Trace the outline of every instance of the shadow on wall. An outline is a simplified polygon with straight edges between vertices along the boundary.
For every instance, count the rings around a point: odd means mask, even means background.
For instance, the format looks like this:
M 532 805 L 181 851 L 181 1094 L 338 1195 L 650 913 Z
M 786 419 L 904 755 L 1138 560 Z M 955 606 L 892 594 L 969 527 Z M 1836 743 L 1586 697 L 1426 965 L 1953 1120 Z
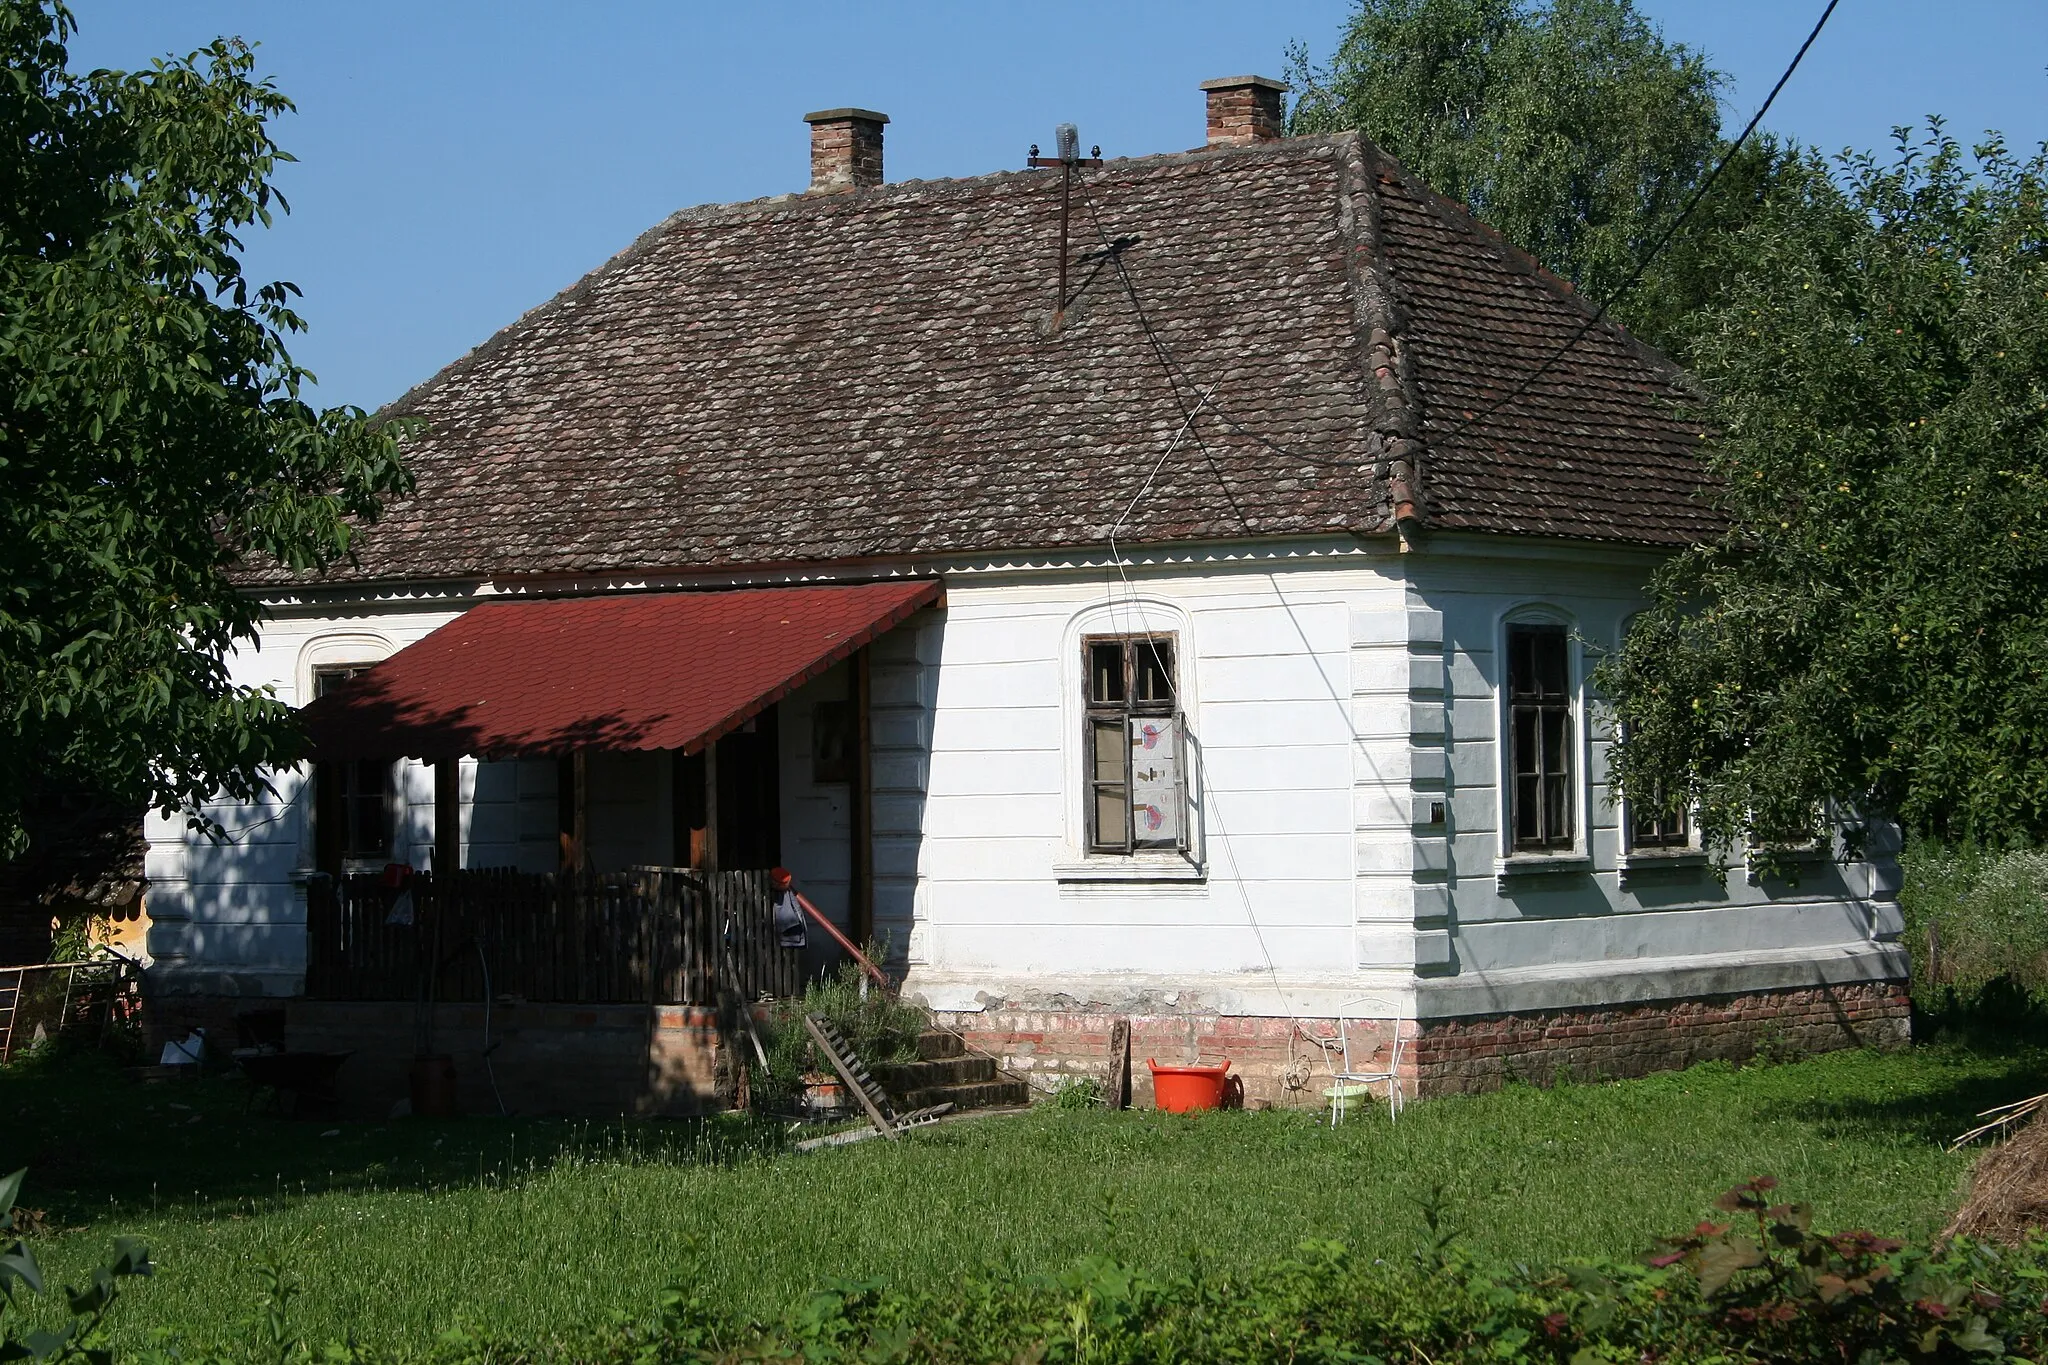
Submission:
M 868 652 L 869 755 L 871 806 L 872 935 L 884 945 L 884 967 L 896 977 L 925 954 L 924 902 L 920 887 L 920 861 L 933 750 L 939 664 L 943 649 L 945 621 L 943 609 L 927 609 L 871 645 Z

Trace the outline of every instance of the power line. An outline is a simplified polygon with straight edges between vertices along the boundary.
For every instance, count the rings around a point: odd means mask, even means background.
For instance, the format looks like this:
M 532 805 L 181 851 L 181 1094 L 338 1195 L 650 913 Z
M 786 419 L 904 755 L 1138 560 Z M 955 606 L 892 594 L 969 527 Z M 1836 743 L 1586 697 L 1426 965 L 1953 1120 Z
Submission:
M 1836 9 L 1840 0 L 1828 0 L 1825 9 L 1767 96 L 1743 130 L 1648 253 L 1621 286 L 1609 294 L 1590 317 L 1534 371 L 1505 396 L 1478 414 L 1470 415 L 1444 435 L 1443 440 L 1452 440 L 1477 422 L 1493 416 L 1522 395 L 1553 368 L 1574 346 L 1604 320 L 1612 306 L 1636 286 L 1699 206 L 1707 194 L 1750 137 L 1794 73 Z
M 1131 303 L 1135 317 L 1163 371 L 1183 422 L 1108 533 L 1108 548 L 1135 626 L 1140 618 L 1140 605 L 1117 536 L 1185 438 L 1192 435 L 1207 459 L 1234 511 L 1250 527 L 1195 422 L 1205 406 L 1235 431 L 1285 457 L 1323 467 L 1360 468 L 1371 461 L 1332 460 L 1286 449 L 1244 425 L 1214 401 L 1215 384 L 1204 390 L 1172 352 L 1152 324 L 1121 254 L 1135 238 L 1111 239 L 1101 221 L 1090 186 L 1082 180 L 1083 198 L 1110 262 Z M 1536 371 L 1483 414 L 1469 417 L 1448 434 L 1452 437 L 1521 396 L 1602 320 L 1613 304 L 1635 286 L 1687 221 L 1761 121 L 1827 23 L 1840 0 L 1830 0 L 1817 23 L 1746 127 L 1631 275 Z M 1216 825 L 1220 848 L 1230 853 L 1233 880 L 1281 1006 L 1290 1016 L 1289 1053 L 1296 1034 L 1323 1047 L 1327 1067 L 1330 1042 L 1307 1033 L 1284 985 L 1219 815 L 1205 798 L 1204 812 Z M 1276 581 L 1274 585 L 1281 604 L 1307 645 L 1307 637 Z M 1346 709 L 1343 718 L 1354 745 L 1362 738 Z M 1180 691 L 1177 678 L 1167 684 L 1178 710 Z M 1191 404 L 1180 392 L 1183 379 L 1196 396 Z M 1185 765 L 1192 757 L 1183 751 L 1176 759 Z
M 1821 15 L 1752 118 L 1634 270 L 1560 346 L 1508 393 L 1478 413 L 1472 414 L 1438 438 L 1448 442 L 1472 426 L 1493 416 L 1525 394 L 1597 326 L 1605 320 L 1612 307 L 1639 283 L 1696 211 L 1714 185 L 1754 133 L 1836 10 L 1840 0 L 1829 0 Z M 1192 390 L 1200 387 L 1157 333 L 1146 314 L 1131 275 L 1121 259 L 1124 250 L 1135 238 L 1110 239 L 1101 221 L 1090 185 L 1082 180 L 1084 202 L 1104 246 L 1104 252 L 1130 299 L 1142 331 L 1169 374 L 1170 387 L 1185 417 L 1189 412 L 1176 380 L 1185 380 Z M 1373 465 L 1375 461 L 1320 456 L 1280 445 L 1246 425 L 1211 397 L 1205 405 L 1236 433 L 1288 459 L 1323 468 L 1356 469 Z M 1197 430 L 1196 441 L 1208 453 Z

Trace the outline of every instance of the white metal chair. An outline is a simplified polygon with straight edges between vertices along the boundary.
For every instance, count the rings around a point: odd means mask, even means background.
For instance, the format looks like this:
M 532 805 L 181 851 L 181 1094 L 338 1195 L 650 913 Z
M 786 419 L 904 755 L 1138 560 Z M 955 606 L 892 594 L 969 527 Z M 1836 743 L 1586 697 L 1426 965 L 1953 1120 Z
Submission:
M 1333 1076 L 1334 1084 L 1328 1092 L 1332 1103 L 1331 1126 L 1341 1123 L 1350 1099 L 1363 1096 L 1368 1085 L 1385 1083 L 1391 1121 L 1396 1120 L 1404 1101 L 1400 1076 L 1403 1047 L 1402 1020 L 1392 1002 L 1380 997 L 1366 996 L 1346 1001 L 1341 1007 L 1337 1020 L 1343 1062 Z M 1354 1061 L 1351 1034 L 1353 1024 L 1388 1024 L 1393 1031 L 1383 1067 L 1370 1065 L 1379 1050 L 1377 1046 Z

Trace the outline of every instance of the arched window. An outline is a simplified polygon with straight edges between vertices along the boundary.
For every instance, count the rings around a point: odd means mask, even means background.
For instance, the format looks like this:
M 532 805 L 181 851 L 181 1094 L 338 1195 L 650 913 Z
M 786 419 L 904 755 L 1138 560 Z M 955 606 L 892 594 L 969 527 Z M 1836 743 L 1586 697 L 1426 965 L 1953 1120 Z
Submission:
M 1691 850 L 1694 845 L 1694 831 L 1687 805 L 1670 803 L 1661 784 L 1647 800 L 1623 800 L 1623 819 L 1628 838 L 1623 852 L 1665 853 Z M 1632 615 L 1621 622 L 1621 638 L 1625 640 L 1636 619 Z
M 384 760 L 317 761 L 312 765 L 311 848 L 313 868 L 336 876 L 379 868 L 393 860 L 400 800 L 395 763 Z M 394 651 L 391 642 L 380 635 L 356 632 L 317 638 L 300 652 L 297 693 L 303 705 L 345 682 Z
M 1123 598 L 1078 612 L 1066 630 L 1069 755 L 1069 854 L 1085 861 L 1144 864 L 1158 858 L 1177 863 L 1190 856 L 1198 838 L 1196 757 L 1187 724 L 1193 709 L 1193 642 L 1187 614 L 1175 605 L 1153 599 Z

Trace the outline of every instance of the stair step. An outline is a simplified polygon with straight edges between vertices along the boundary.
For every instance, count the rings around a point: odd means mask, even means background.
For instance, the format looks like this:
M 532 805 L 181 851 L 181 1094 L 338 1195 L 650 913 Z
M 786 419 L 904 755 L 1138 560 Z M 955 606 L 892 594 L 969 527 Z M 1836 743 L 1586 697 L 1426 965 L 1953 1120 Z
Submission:
M 958 1035 L 946 1031 L 932 1030 L 921 1033 L 917 1040 L 917 1049 L 919 1057 L 924 1060 L 939 1060 L 960 1057 L 965 1053 L 964 1044 Z
M 964 1056 L 907 1063 L 881 1064 L 873 1068 L 876 1080 L 892 1094 L 943 1086 L 986 1082 L 996 1078 L 996 1063 L 990 1058 Z
M 903 1093 L 895 1102 L 901 1109 L 908 1110 L 950 1102 L 958 1109 L 1020 1106 L 1029 1102 L 1029 1087 L 1021 1080 L 1002 1079 L 975 1083 L 938 1086 Z

